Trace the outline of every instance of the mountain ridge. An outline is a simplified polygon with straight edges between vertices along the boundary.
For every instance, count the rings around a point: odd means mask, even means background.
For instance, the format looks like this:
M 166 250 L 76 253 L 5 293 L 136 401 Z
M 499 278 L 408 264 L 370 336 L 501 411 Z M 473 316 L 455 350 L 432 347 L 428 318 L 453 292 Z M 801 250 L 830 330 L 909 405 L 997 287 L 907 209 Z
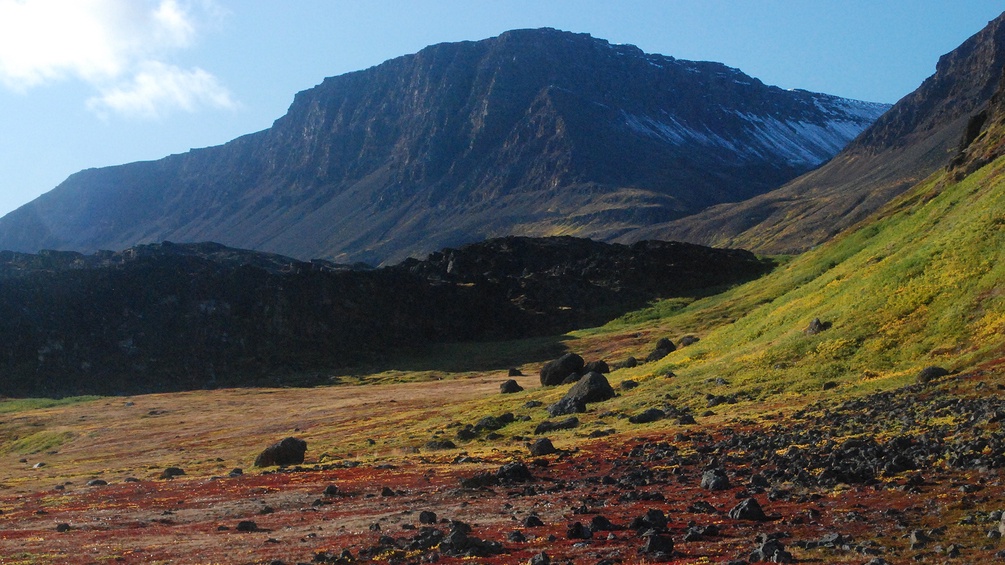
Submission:
M 211 241 L 299 257 L 389 263 L 449 246 L 501 235 L 573 235 L 609 239 L 640 226 L 683 216 L 717 203 L 744 199 L 775 187 L 826 160 L 887 107 L 801 91 L 782 91 L 719 63 L 685 61 L 578 34 L 546 29 L 513 31 L 482 41 L 438 44 L 368 69 L 331 77 L 295 97 L 288 112 L 269 128 L 224 144 L 154 161 L 78 172 L 48 194 L 0 219 L 0 247 L 28 251 L 47 247 L 83 251 L 120 248 L 157 241 Z
M 739 203 L 713 206 L 692 216 L 641 229 L 618 240 L 675 239 L 708 245 L 745 248 L 768 254 L 799 253 L 826 241 L 844 229 L 861 221 L 911 187 L 950 162 L 954 157 L 972 114 L 977 113 L 995 91 L 999 77 L 1005 65 L 1005 13 L 938 60 L 935 72 L 914 91 L 904 97 L 829 162 L 777 189 Z

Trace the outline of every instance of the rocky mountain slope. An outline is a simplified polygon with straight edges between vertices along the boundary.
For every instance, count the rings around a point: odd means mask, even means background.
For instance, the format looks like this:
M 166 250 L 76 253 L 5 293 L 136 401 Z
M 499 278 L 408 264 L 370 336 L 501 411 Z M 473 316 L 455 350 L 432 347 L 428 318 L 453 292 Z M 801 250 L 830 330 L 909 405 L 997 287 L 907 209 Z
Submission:
M 683 240 L 710 245 L 741 247 L 767 253 L 797 253 L 825 241 L 843 229 L 860 221 L 907 189 L 951 161 L 967 129 L 969 120 L 987 101 L 995 90 L 1005 64 L 1005 18 L 1003 14 L 951 52 L 940 58 L 935 71 L 917 90 L 905 97 L 827 164 L 775 190 L 740 203 L 715 206 L 693 216 L 640 230 L 625 237 L 623 241 L 654 238 Z
M 148 162 L 78 172 L 49 193 L 0 219 L 0 248 L 22 251 L 123 249 L 141 243 L 210 241 L 297 257 L 389 263 L 449 246 L 501 235 L 571 235 L 607 239 L 639 227 L 683 217 L 718 203 L 739 201 L 766 192 L 828 160 L 889 107 L 803 91 L 784 91 L 718 63 L 684 61 L 578 34 L 544 29 L 512 31 L 484 41 L 436 45 L 366 70 L 333 77 L 297 95 L 287 114 L 268 129 L 222 145 Z
M 682 243 L 646 242 L 626 247 L 566 237 L 545 239 L 506 238 L 434 253 L 426 260 L 409 260 L 397 266 L 373 270 L 338 269 L 326 262 L 301 262 L 280 256 L 227 248 L 217 244 L 153 244 L 87 256 L 74 252 L 0 253 L 0 367 L 4 368 L 0 395 L 62 396 L 66 394 L 144 392 L 255 384 L 314 384 L 327 381 L 327 374 L 359 363 L 386 360 L 409 348 L 454 342 L 511 339 L 556 334 L 605 321 L 659 297 L 698 295 L 718 286 L 755 278 L 772 266 L 747 252 L 713 249 Z

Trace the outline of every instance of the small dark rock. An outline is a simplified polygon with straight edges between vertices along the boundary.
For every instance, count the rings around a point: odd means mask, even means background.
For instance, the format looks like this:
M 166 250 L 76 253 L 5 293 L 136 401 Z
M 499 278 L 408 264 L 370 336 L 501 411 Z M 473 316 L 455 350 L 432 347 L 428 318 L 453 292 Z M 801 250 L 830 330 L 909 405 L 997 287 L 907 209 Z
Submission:
M 676 346 L 667 338 L 662 338 L 658 340 L 654 349 L 646 358 L 645 362 L 654 362 L 664 358 L 671 353 L 676 350 Z
M 818 334 L 830 328 L 832 324 L 829 322 L 823 322 L 818 318 L 814 318 L 807 327 L 804 331 L 805 334 L 810 336 Z
M 663 419 L 666 415 L 664 411 L 657 408 L 650 408 L 639 414 L 629 417 L 629 422 L 635 424 L 641 424 L 654 422 Z
M 673 552 L 674 548 L 674 544 L 672 540 L 669 536 L 658 534 L 646 536 L 646 540 L 640 551 L 645 554 L 655 556 L 660 554 L 668 558 Z
M 508 376 L 511 377 L 523 376 L 523 374 L 519 369 L 515 368 L 510 368 L 508 371 Z
M 615 397 L 615 392 L 606 377 L 599 373 L 595 372 L 591 372 L 584 375 L 566 394 L 563 400 L 570 399 L 581 402 L 584 404 L 590 403 L 601 402 Z
M 241 521 L 236 525 L 236 530 L 240 532 L 254 532 L 258 531 L 258 527 L 256 523 L 249 520 Z
M 595 372 L 605 374 L 611 371 L 610 367 L 606 361 L 600 360 L 596 361 L 593 361 L 585 365 L 583 371 L 584 373 Z
M 165 479 L 172 479 L 178 476 L 182 476 L 186 474 L 184 470 L 178 467 L 168 467 L 161 472 L 160 478 Z
M 108 485 L 107 481 L 100 479 L 92 479 L 92 480 L 87 481 L 86 486 L 104 486 Z
M 949 375 L 950 371 L 938 366 L 930 366 L 923 369 L 917 374 L 917 383 L 925 384 L 939 378 Z
M 55 531 L 60 532 L 60 533 L 69 531 L 71 528 L 70 524 L 66 523 L 60 523 L 56 525 Z
M 534 456 L 542 456 L 551 454 L 557 451 L 550 439 L 546 438 L 541 438 L 534 441 L 529 448 L 530 454 Z
M 623 390 L 631 390 L 638 387 L 638 382 L 630 379 L 626 379 L 620 383 L 619 388 Z
M 701 481 L 701 487 L 713 491 L 726 490 L 731 487 L 728 477 L 723 469 L 717 468 L 708 470 L 703 473 Z
M 701 340 L 697 337 L 692 335 L 688 335 L 681 337 L 678 343 L 679 347 L 686 347 L 694 344 Z
M 555 403 L 550 405 L 546 409 L 550 416 L 554 417 L 578 413 L 582 413 L 586 411 L 585 403 L 573 398 L 565 397 Z
M 254 465 L 260 467 L 294 465 L 303 463 L 307 447 L 306 441 L 293 437 L 288 437 L 266 448 L 255 460 Z
M 332 484 L 326 487 L 323 492 L 323 496 L 328 497 L 337 497 L 340 493 L 339 489 L 336 485 Z
M 434 512 L 430 511 L 422 511 L 419 515 L 419 522 L 422 524 L 435 524 L 437 521 L 437 516 Z
M 570 539 L 591 539 L 593 534 L 589 527 L 584 526 L 581 522 L 576 522 L 567 529 L 567 537 Z
M 575 417 L 571 417 L 566 419 L 554 422 L 547 420 L 541 422 L 535 429 L 534 434 L 537 435 L 553 431 L 576 428 L 579 424 L 579 419 Z
M 542 552 L 535 555 L 528 561 L 529 565 L 551 565 L 551 560 L 547 553 L 542 551 Z
M 457 447 L 452 441 L 448 440 L 431 440 L 425 444 L 425 447 L 430 450 L 442 450 L 453 449 Z
M 728 516 L 733 519 L 740 520 L 763 521 L 768 520 L 761 507 L 755 498 L 747 498 L 729 511 Z
M 523 391 L 524 389 L 517 381 L 513 379 L 509 379 L 500 385 L 500 392 L 503 394 L 508 394 L 517 393 Z

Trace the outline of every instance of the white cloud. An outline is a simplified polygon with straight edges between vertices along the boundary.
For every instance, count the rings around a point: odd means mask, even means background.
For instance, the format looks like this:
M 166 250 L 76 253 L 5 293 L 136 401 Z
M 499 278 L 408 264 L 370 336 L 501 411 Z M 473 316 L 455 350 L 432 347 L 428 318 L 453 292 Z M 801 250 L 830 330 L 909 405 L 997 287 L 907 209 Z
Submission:
M 179 109 L 191 112 L 202 106 L 221 108 L 235 108 L 236 104 L 229 93 L 214 76 L 198 67 L 188 70 L 157 62 L 148 62 L 134 75 L 129 83 L 117 85 L 88 100 L 87 107 L 103 116 L 112 111 L 129 116 L 156 118 L 173 109 Z
M 203 106 L 234 108 L 232 96 L 213 75 L 200 68 L 182 69 L 167 62 L 171 53 L 192 47 L 198 30 L 198 8 L 212 8 L 206 1 L 196 5 L 177 0 L 0 0 L 0 84 L 19 93 L 64 80 L 82 80 L 100 93 L 87 102 L 88 107 L 104 115 L 112 111 L 134 116 L 157 117 L 176 109 L 194 111 Z

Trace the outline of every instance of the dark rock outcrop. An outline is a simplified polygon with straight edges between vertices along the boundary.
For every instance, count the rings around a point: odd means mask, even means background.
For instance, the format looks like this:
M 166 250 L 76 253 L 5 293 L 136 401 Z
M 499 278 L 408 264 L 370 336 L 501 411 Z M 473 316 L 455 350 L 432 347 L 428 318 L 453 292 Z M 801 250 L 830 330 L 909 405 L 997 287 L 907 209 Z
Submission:
M 524 390 L 515 379 L 510 379 L 500 384 L 500 392 L 503 394 L 510 394 L 520 392 Z
M 606 377 L 599 373 L 591 372 L 586 374 L 577 382 L 572 386 L 563 399 L 563 401 L 570 401 L 584 404 L 600 402 L 613 398 L 616 394 Z

